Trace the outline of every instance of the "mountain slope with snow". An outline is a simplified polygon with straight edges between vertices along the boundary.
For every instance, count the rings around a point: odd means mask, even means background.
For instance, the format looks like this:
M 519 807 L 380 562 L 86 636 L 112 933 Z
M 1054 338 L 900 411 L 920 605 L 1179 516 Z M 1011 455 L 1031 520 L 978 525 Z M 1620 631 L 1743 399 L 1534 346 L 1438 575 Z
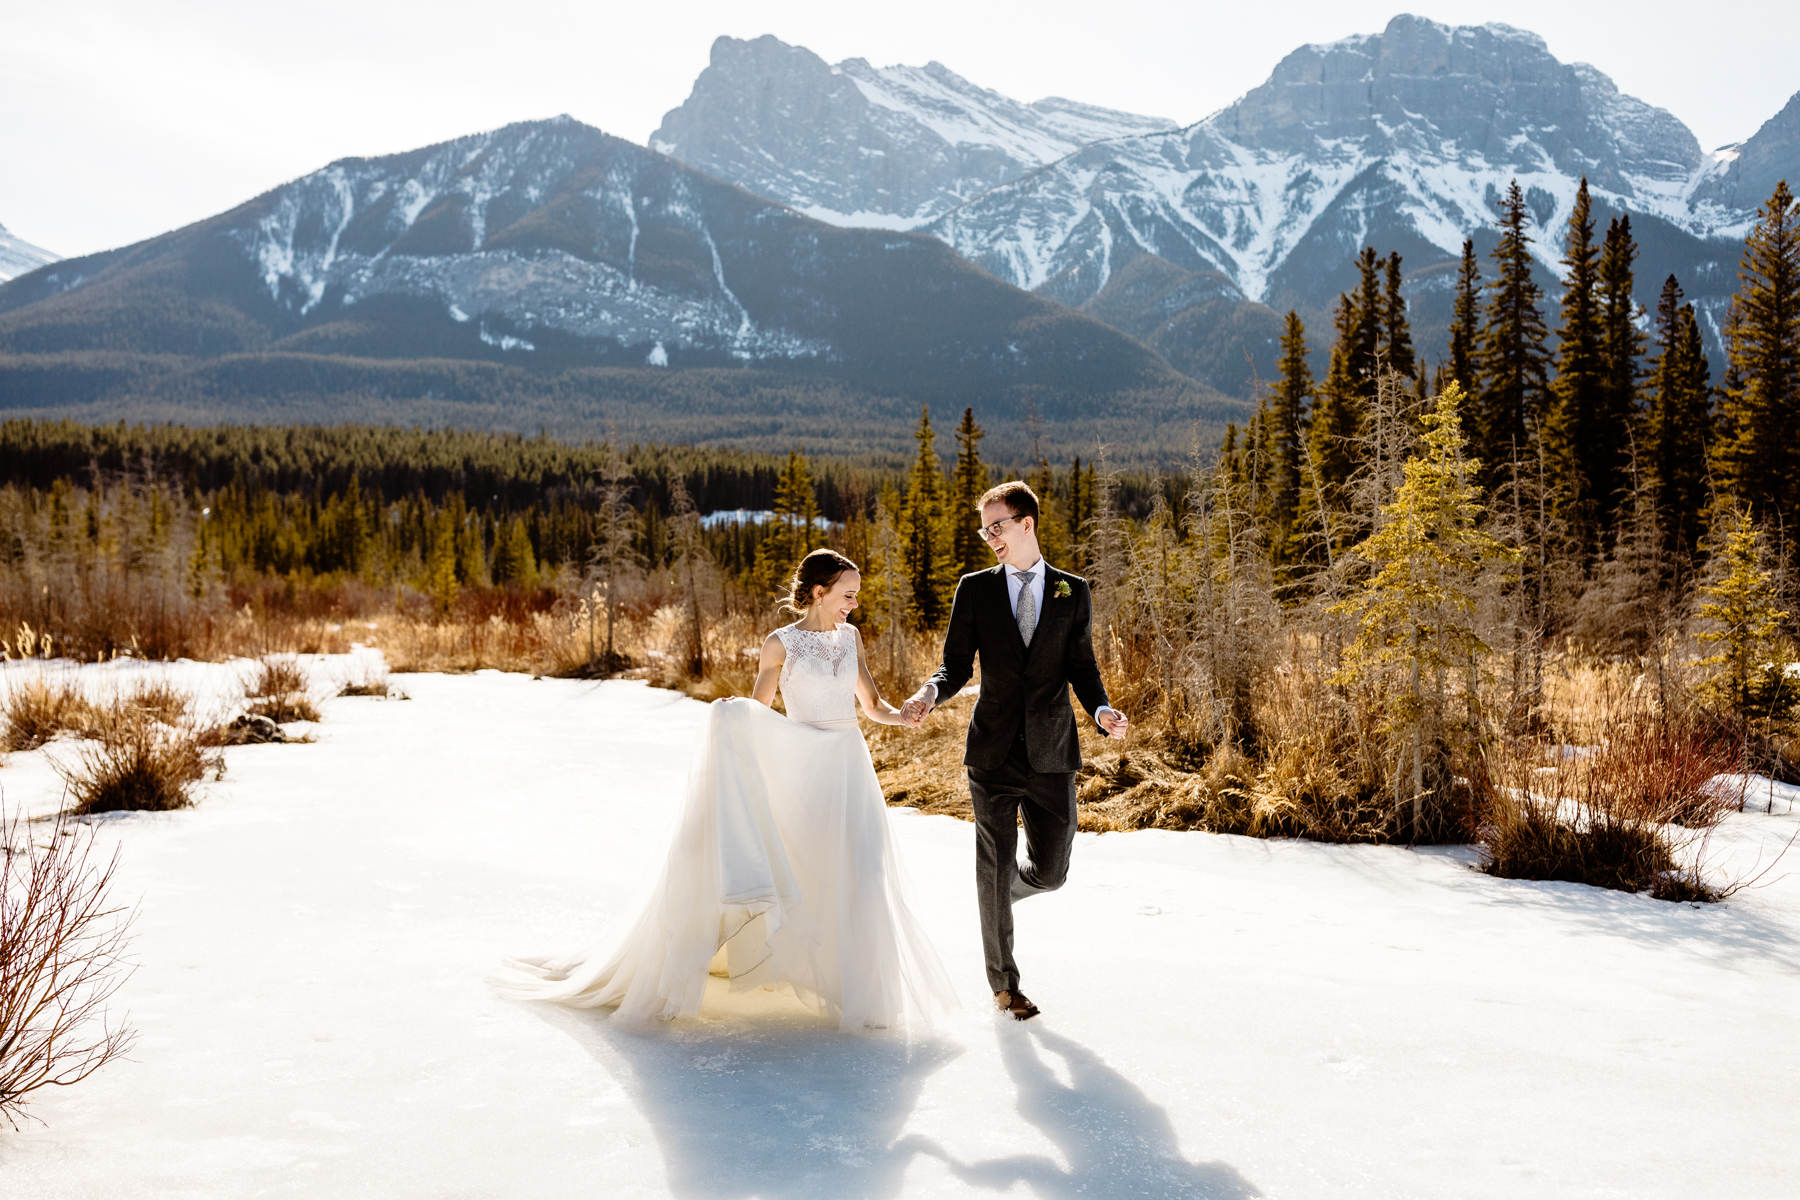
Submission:
M 1629 214 L 1644 251 L 1638 265 L 1638 299 L 1650 305 L 1665 275 L 1676 272 L 1712 329 L 1732 292 L 1741 240 L 1774 178 L 1800 173 L 1800 100 L 1724 161 L 1702 153 L 1691 132 L 1673 116 L 1620 92 L 1591 65 L 1558 63 L 1536 35 L 1501 25 L 1455 28 L 1400 15 L 1383 32 L 1295 50 L 1258 89 L 1190 128 L 1100 143 L 955 208 L 926 228 L 999 277 L 1094 312 L 1120 271 L 1139 257 L 1159 257 L 1178 270 L 1227 281 L 1247 303 L 1264 305 L 1261 373 L 1273 369 L 1273 310 L 1296 308 L 1317 324 L 1353 279 L 1352 258 L 1364 244 L 1403 254 L 1428 353 L 1440 345 L 1447 304 L 1431 271 L 1452 261 L 1467 235 L 1489 247 L 1498 200 L 1511 180 L 1524 188 L 1535 224 L 1533 251 L 1547 278 L 1558 271 L 1563 229 L 1584 174 L 1603 229 L 1609 215 Z
M 1117 330 L 974 270 L 940 241 L 914 232 L 834 228 L 565 117 L 525 123 L 395 155 L 341 160 L 209 220 L 121 250 L 66 261 L 0 288 L 0 354 L 39 356 L 89 351 L 214 360 L 223 355 L 307 355 L 334 359 L 476 360 L 530 368 L 756 368 L 803 372 L 902 397 L 916 419 L 916 395 L 1001 397 L 1010 388 L 1037 388 L 1047 416 L 1093 397 L 1146 388 L 1143 411 L 1193 412 L 1181 395 L 1196 389 L 1152 352 Z M 216 385 L 236 395 L 259 394 L 267 379 Z
M 1624 93 L 1591 64 L 1559 62 L 1537 35 L 1502 24 L 1456 27 L 1401 14 L 1379 32 L 1293 50 L 1257 89 L 1187 128 L 1128 131 L 1116 119 L 1064 132 L 1073 149 L 1009 179 L 954 169 L 953 145 L 1001 155 L 1005 170 L 1053 147 L 1010 126 L 976 133 L 960 91 L 926 68 L 872 71 L 857 59 L 831 68 L 805 50 L 770 40 L 719 43 L 689 102 L 668 117 L 657 141 L 703 169 L 803 210 L 870 224 L 906 223 L 937 212 L 922 228 L 1001 279 L 1084 310 L 1143 340 L 1189 375 L 1240 396 L 1273 373 L 1280 311 L 1294 307 L 1306 318 L 1317 350 L 1336 295 L 1354 284 L 1353 256 L 1366 244 L 1403 255 L 1418 344 L 1429 357 L 1443 355 L 1451 270 L 1465 236 L 1490 249 L 1498 200 L 1513 179 L 1527 192 L 1541 280 L 1554 295 L 1564 228 L 1580 178 L 1586 175 L 1602 232 L 1609 217 L 1628 213 L 1641 246 L 1637 298 L 1649 308 L 1668 273 L 1680 277 L 1715 351 L 1743 237 L 1777 178 L 1800 178 L 1800 96 L 1746 143 L 1707 155 L 1677 117 Z M 1015 112 L 1028 107 L 982 92 L 987 112 Z
M 29 243 L 10 233 L 4 226 L 0 224 L 0 284 L 58 260 L 59 256 Z
M 876 68 L 858 57 L 831 66 L 809 50 L 766 36 L 747 41 L 721 36 L 686 102 L 667 114 L 649 145 L 689 165 L 833 223 L 903 228 L 928 221 L 957 203 L 1063 157 L 1093 141 L 1173 128 L 1173 122 L 1052 98 L 1025 104 L 978 86 L 937 63 Z

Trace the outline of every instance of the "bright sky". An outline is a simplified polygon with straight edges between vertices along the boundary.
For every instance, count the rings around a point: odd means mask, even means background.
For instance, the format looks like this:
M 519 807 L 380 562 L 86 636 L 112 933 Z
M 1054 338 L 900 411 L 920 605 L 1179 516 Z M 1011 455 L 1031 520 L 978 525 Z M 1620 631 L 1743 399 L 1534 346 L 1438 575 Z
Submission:
M 1627 22 L 1612 7 L 1559 0 L 1442 1 L 1405 8 L 1356 0 L 1297 0 L 1229 6 L 1148 0 L 908 0 L 882 6 L 803 0 L 570 3 L 559 0 L 437 0 L 431 5 L 374 0 L 322 0 L 282 6 L 227 0 L 13 0 L 4 21 L 6 51 L 0 73 L 0 226 L 68 256 L 125 244 L 213 214 L 339 157 L 391 153 L 507 123 L 564 112 L 640 144 L 688 93 L 715 37 L 774 34 L 834 61 L 861 56 L 878 65 L 940 61 L 975 82 L 1024 101 L 1053 94 L 1191 123 L 1262 82 L 1279 59 L 1298 45 L 1380 30 L 1398 10 L 1454 25 L 1501 18 L 1540 34 L 1563 61 L 1591 61 L 1627 92 L 1674 112 L 1708 148 L 1748 137 L 1800 87 L 1800 7 L 1783 0 L 1640 0 Z

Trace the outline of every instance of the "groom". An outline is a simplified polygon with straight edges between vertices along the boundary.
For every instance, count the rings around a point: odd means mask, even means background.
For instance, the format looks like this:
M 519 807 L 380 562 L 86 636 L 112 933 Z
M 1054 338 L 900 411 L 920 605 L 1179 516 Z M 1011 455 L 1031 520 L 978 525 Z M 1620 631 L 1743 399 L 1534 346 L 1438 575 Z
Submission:
M 1077 825 L 1075 775 L 1080 762 L 1076 723 L 1067 699 L 1069 686 L 1109 737 L 1124 736 L 1128 720 L 1109 706 L 1090 640 L 1091 596 L 1086 580 L 1045 564 L 1037 540 L 1039 499 L 1026 483 L 1013 481 L 996 486 L 980 497 L 980 535 L 999 560 L 996 567 L 962 576 L 956 589 L 940 667 L 902 707 L 902 716 L 913 726 L 968 683 L 978 653 L 983 677 L 968 732 L 965 756 L 977 834 L 977 889 L 986 969 L 997 1007 L 1024 1021 L 1041 1011 L 1019 990 L 1019 972 L 1013 958 L 1013 903 L 1019 898 L 1059 888 L 1065 880 Z M 1022 817 L 1028 860 L 1021 866 L 1016 859 L 1018 826 Z

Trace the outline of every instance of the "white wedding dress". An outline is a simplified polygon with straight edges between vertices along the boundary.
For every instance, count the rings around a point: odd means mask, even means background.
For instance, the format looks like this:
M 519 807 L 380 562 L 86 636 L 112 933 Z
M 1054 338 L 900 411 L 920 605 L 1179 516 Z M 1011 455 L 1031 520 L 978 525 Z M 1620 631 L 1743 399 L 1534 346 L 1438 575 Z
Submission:
M 734 990 L 781 984 L 845 1029 L 922 1025 L 955 1001 L 944 969 L 906 904 L 883 796 L 856 715 L 857 637 L 850 625 L 819 633 L 794 625 L 776 631 L 787 652 L 779 680 L 787 717 L 753 700 L 733 699 L 712 703 L 696 764 L 690 773 L 683 814 L 660 877 L 628 933 L 612 952 L 558 959 L 511 959 L 494 981 L 508 995 L 587 1007 L 615 1006 L 619 1018 L 633 1022 L 691 1016 L 699 1011 L 709 976 L 724 975 Z

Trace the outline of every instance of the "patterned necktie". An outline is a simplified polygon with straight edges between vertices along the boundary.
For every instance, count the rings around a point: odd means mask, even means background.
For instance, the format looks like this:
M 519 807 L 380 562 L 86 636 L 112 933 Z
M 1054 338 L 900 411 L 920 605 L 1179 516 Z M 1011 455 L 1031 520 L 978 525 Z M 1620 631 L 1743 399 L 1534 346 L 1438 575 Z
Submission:
M 1031 585 L 1033 571 L 1013 571 L 1014 575 L 1022 584 L 1016 612 L 1016 621 L 1023 640 L 1026 646 L 1030 645 L 1037 622 L 1037 606 Z

